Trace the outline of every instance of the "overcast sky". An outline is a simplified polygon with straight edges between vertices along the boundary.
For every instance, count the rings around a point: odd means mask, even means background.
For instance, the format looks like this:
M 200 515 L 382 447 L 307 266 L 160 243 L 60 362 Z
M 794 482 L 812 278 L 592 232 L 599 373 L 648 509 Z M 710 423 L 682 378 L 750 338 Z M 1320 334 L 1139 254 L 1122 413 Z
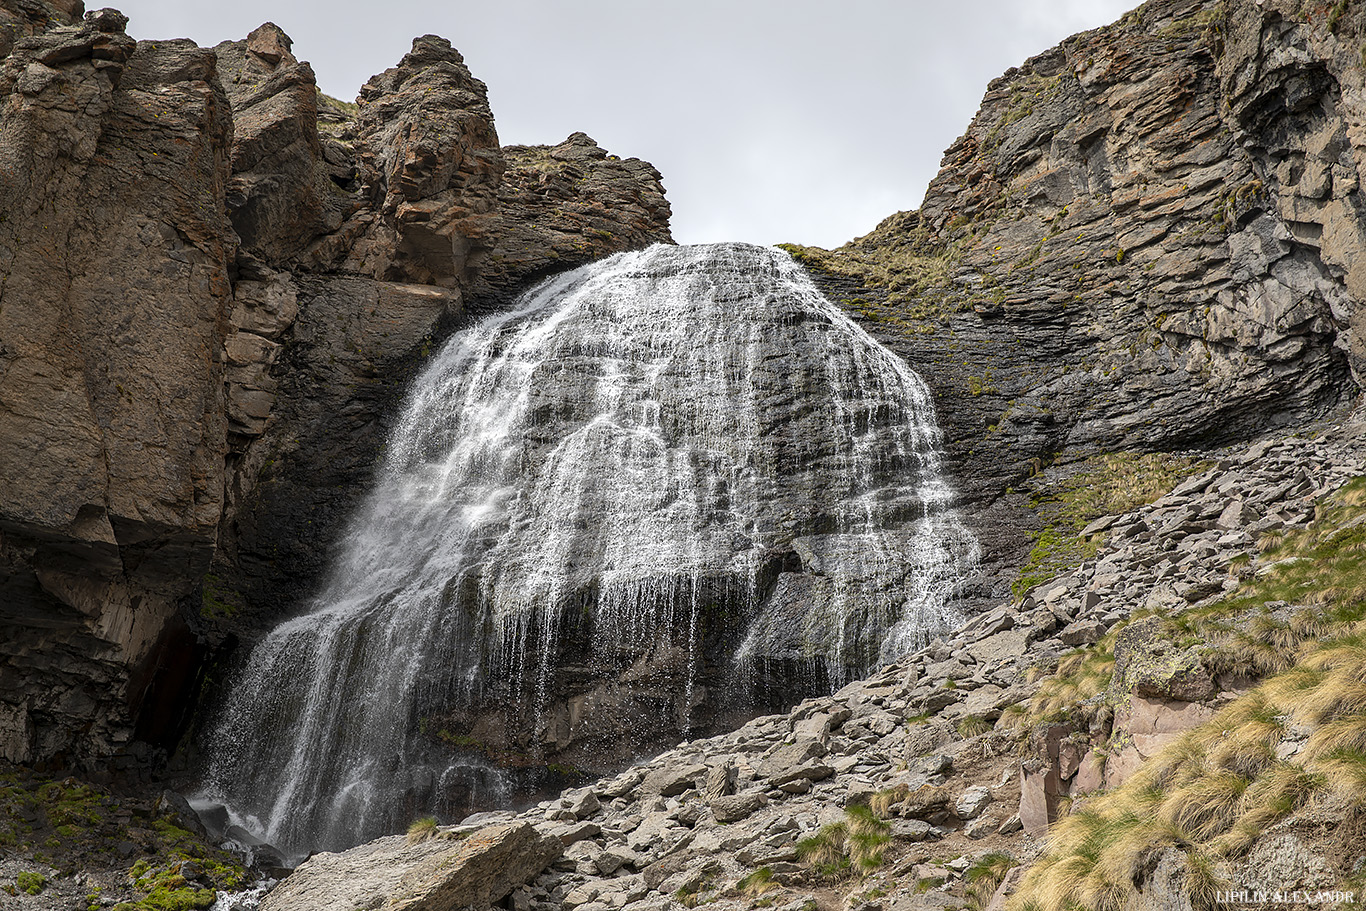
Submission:
M 889 213 L 918 207 L 945 149 L 967 126 L 990 79 L 1072 33 L 1112 22 L 1138 0 L 821 0 L 697 0 L 669 4 L 636 0 L 530 0 L 334 2 L 111 0 L 130 17 L 128 32 L 138 38 L 189 37 L 206 46 L 244 35 L 266 20 L 274 21 L 293 37 L 295 55 L 312 63 L 323 92 L 351 101 L 367 78 L 397 63 L 415 36 L 431 32 L 450 39 L 476 76 L 485 81 L 502 143 L 554 143 L 581 129 L 611 153 L 648 159 L 661 171 L 672 207 L 674 237 L 685 244 L 736 239 L 766 244 L 789 241 L 833 247 L 870 230 Z

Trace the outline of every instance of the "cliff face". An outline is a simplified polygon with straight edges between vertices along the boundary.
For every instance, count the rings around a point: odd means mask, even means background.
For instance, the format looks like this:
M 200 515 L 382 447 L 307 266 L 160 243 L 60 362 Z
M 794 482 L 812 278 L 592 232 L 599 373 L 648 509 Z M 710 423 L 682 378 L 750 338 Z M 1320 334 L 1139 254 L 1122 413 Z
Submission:
M 670 238 L 659 175 L 640 161 L 612 162 L 584 136 L 565 144 L 584 179 L 558 188 L 555 204 L 593 213 L 573 224 L 536 227 L 550 216 L 544 196 L 502 203 L 503 159 L 483 88 L 444 39 L 420 37 L 409 56 L 363 88 L 357 116 L 332 103 L 319 133 L 319 97 L 310 67 L 292 57 L 290 38 L 271 24 L 209 51 L 186 41 L 137 42 L 124 34 L 125 18 L 110 9 L 81 18 L 81 5 L 0 2 L 0 31 L 7 56 L 0 82 L 0 488 L 0 650 L 0 756 L 16 761 L 83 760 L 123 751 L 133 736 L 159 743 L 175 736 L 206 645 L 287 607 L 313 583 L 335 530 L 369 475 L 393 401 L 432 345 L 487 288 L 476 284 L 479 263 L 498 247 L 512 263 L 498 269 L 498 285 L 509 291 L 552 268 L 557 254 L 526 249 L 543 231 L 594 233 L 576 252 L 585 258 Z M 607 206 L 625 195 L 649 201 L 617 223 Z
M 123 34 L 123 17 L 103 10 L 81 24 L 18 40 L 0 78 L 4 107 L 0 127 L 0 212 L 0 441 L 0 550 L 4 564 L 3 724 L 5 757 L 24 759 L 86 749 L 110 751 L 124 739 L 179 601 L 193 591 L 211 556 L 223 503 L 225 422 L 222 351 L 229 285 L 230 229 L 223 210 L 232 124 L 226 98 L 216 81 L 213 55 L 186 42 L 137 43 Z
M 1076 36 L 993 81 L 971 126 L 948 151 L 919 211 L 899 213 L 838 251 L 797 250 L 835 296 L 864 318 L 934 385 L 953 463 L 996 565 L 1018 563 L 1022 532 L 1037 523 L 1019 496 L 1006 492 L 1050 464 L 1121 449 L 1168 450 L 1240 439 L 1322 413 L 1355 394 L 1366 366 L 1361 347 L 1363 200 L 1360 177 L 1363 70 L 1359 51 L 1366 10 L 1289 2 L 1153 0 L 1109 27 Z

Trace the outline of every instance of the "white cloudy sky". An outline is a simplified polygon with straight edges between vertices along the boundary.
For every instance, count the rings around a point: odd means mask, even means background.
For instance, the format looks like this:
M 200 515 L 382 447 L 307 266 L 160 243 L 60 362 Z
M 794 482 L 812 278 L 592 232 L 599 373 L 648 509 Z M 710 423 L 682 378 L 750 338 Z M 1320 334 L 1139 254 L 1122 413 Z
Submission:
M 264 21 L 274 21 L 292 36 L 297 57 L 312 63 L 323 91 L 350 101 L 369 76 L 397 63 L 415 35 L 434 33 L 451 39 L 475 75 L 486 82 L 502 143 L 554 143 L 581 129 L 614 154 L 645 158 L 660 168 L 673 209 L 674 237 L 684 243 L 737 240 L 769 244 L 786 240 L 832 247 L 869 230 L 886 214 L 917 207 L 946 147 L 965 129 L 989 80 L 1070 34 L 1114 21 L 1138 0 L 698 0 L 668 4 L 643 0 L 489 0 L 437 3 L 397 0 L 346 2 L 255 0 L 207 3 L 178 0 L 111 0 L 130 17 L 129 33 L 138 38 L 192 37 L 203 46 L 242 36 Z

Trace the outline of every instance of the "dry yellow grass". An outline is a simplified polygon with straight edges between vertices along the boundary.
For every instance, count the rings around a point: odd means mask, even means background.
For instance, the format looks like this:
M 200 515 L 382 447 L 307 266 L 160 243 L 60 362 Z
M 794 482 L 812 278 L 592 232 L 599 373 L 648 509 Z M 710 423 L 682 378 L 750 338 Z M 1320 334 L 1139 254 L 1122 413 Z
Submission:
M 1097 795 L 1050 831 L 1048 852 L 1027 875 L 1010 906 L 1015 911 L 1070 911 L 1075 908 L 1122 909 L 1132 893 L 1134 877 L 1161 850 L 1176 846 L 1186 858 L 1185 882 L 1195 908 L 1211 907 L 1215 893 L 1226 887 L 1221 860 L 1243 855 L 1269 827 L 1326 790 L 1359 806 L 1366 805 L 1366 559 L 1366 478 L 1358 478 L 1323 501 L 1310 528 L 1263 540 L 1264 560 L 1287 560 L 1247 582 L 1239 591 L 1219 603 L 1171 620 L 1172 633 L 1184 642 L 1216 642 L 1205 658 L 1213 668 L 1264 678 L 1261 683 L 1159 754 L 1120 788 Z M 1113 672 L 1103 664 L 1114 639 L 1065 660 L 1014 724 L 1024 727 L 1050 713 L 1077 712 L 1075 701 L 1096 687 L 1090 676 Z M 1276 753 L 1292 725 L 1308 734 L 1299 749 L 1281 760 Z M 1273 612 L 1267 602 L 1288 602 L 1299 610 Z

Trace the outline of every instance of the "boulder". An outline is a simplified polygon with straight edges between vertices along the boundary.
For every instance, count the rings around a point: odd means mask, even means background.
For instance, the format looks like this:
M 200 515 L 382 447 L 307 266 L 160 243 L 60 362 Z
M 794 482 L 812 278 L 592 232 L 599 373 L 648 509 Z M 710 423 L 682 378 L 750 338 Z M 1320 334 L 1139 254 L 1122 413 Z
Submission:
M 1103 622 L 1093 619 L 1072 621 L 1059 632 L 1058 637 L 1063 645 L 1073 647 L 1098 642 L 1105 634 L 1108 628 Z
M 733 793 L 737 779 L 738 771 L 729 761 L 712 767 L 708 772 L 703 794 L 708 800 L 715 800 Z
M 1309 892 L 1335 888 L 1340 882 L 1334 872 L 1334 865 L 1329 859 L 1304 842 L 1299 835 L 1289 832 L 1269 833 L 1250 850 L 1242 865 L 1241 880 L 1249 889 L 1267 892 L 1305 890 Z
M 527 823 L 517 823 L 480 830 L 457 842 L 438 838 L 411 845 L 401 836 L 387 837 L 338 854 L 326 853 L 311 856 L 262 900 L 261 911 L 315 911 L 324 907 L 334 911 L 359 911 L 382 907 L 396 911 L 457 911 L 471 907 L 486 907 L 504 899 L 513 889 L 531 880 L 562 854 L 563 846 L 558 839 L 545 837 Z
M 958 797 L 954 805 L 955 813 L 961 820 L 969 820 L 974 819 L 981 814 L 991 802 L 992 798 L 990 790 L 985 787 L 975 786 L 967 789 Z
M 827 777 L 833 770 L 819 760 L 829 752 L 827 747 L 815 738 L 808 737 L 780 746 L 765 757 L 756 770 L 756 774 L 762 778 L 767 778 L 775 785 L 801 777 L 817 777 L 806 773 L 806 770 L 817 770 L 823 768 L 827 770 L 821 777 Z
M 576 791 L 566 792 L 561 798 L 561 805 L 568 809 L 575 819 L 583 819 L 597 813 L 602 807 L 601 802 L 591 788 L 583 788 Z
M 1082 796 L 1099 790 L 1104 784 L 1106 763 L 1105 759 L 1094 750 L 1089 750 L 1082 758 L 1079 766 L 1069 788 L 1069 795 L 1074 796 Z
M 704 765 L 690 764 L 674 768 L 666 767 L 649 773 L 645 778 L 640 789 L 647 794 L 653 794 L 663 797 L 674 797 L 696 787 L 698 780 L 707 774 L 708 770 Z
M 947 812 L 952 803 L 948 788 L 926 784 L 909 792 L 897 807 L 899 815 L 907 819 L 929 820 Z
M 1192 702 L 1208 699 L 1218 691 L 1213 678 L 1204 666 L 1199 647 L 1175 649 L 1162 617 L 1151 616 L 1127 625 L 1117 637 L 1115 647 L 1115 668 L 1111 689 L 1121 696 L 1128 690 L 1146 698 Z
M 1025 652 L 1029 639 L 1029 630 L 1016 628 L 1000 632 L 974 643 L 968 647 L 968 651 L 979 664 L 991 664 L 1022 656 Z
M 724 823 L 730 823 L 745 819 L 767 804 L 768 800 L 763 792 L 752 791 L 725 797 L 720 797 L 711 801 L 709 805 L 717 822 Z

